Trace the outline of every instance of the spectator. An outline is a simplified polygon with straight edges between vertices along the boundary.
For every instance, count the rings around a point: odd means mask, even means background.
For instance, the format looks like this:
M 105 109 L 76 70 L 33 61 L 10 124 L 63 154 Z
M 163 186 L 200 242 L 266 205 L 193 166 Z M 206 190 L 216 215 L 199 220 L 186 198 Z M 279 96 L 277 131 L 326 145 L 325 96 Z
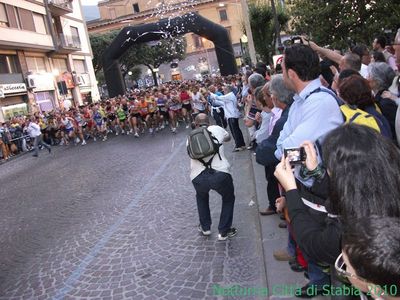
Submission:
M 333 265 L 340 252 L 340 240 L 342 232 L 342 221 L 351 221 L 355 218 L 368 217 L 373 214 L 382 217 L 400 217 L 400 177 L 396 175 L 400 167 L 400 152 L 392 143 L 374 130 L 365 126 L 350 124 L 334 129 L 326 138 L 322 148 L 324 165 L 327 171 L 318 164 L 315 150 L 313 145 L 307 142 L 303 144 L 307 153 L 306 168 L 317 181 L 311 189 L 319 188 L 329 192 L 329 199 L 326 203 L 325 207 L 328 214 L 324 224 L 319 223 L 309 212 L 309 208 L 301 198 L 288 160 L 283 159 L 276 169 L 275 174 L 286 192 L 286 200 L 292 227 L 298 244 L 306 256 L 316 262 Z M 340 163 L 337 162 L 340 156 Z
M 283 69 L 283 78 L 287 88 L 296 92 L 293 103 L 289 112 L 288 120 L 283 128 L 277 141 L 277 149 L 275 152 L 275 156 L 279 161 L 283 154 L 283 149 L 294 147 L 298 147 L 305 140 L 310 140 L 314 142 L 344 122 L 336 98 L 331 94 L 332 92 L 322 86 L 319 78 L 320 72 L 318 55 L 310 47 L 300 44 L 296 44 L 291 47 L 286 48 L 282 65 Z
M 387 120 L 377 109 L 375 105 L 371 90 L 369 86 L 368 81 L 358 75 L 352 75 L 346 78 L 340 80 L 339 89 L 339 95 L 346 104 L 342 105 L 341 109 L 345 116 L 347 117 L 346 111 L 352 111 L 353 115 L 349 119 L 345 119 L 348 123 L 350 121 L 359 124 L 366 125 L 371 124 L 373 128 L 379 130 L 380 133 L 386 137 L 392 138 L 391 128 Z M 362 110 L 374 118 L 363 117 L 356 109 Z M 358 112 L 359 117 L 355 116 Z M 347 106 L 347 110 L 343 109 Z M 358 122 L 365 122 L 366 123 L 360 123 Z
M 371 62 L 382 62 L 386 63 L 386 61 L 385 57 L 382 52 L 376 51 L 372 51 L 371 58 Z
M 360 57 L 356 54 L 350 53 L 346 53 L 341 60 L 339 65 L 340 71 L 347 70 L 345 69 L 350 69 L 359 72 L 361 72 L 361 61 Z
M 388 64 L 384 63 L 371 63 L 369 66 L 370 73 L 369 82 L 372 90 L 375 96 L 375 100 L 377 103 L 382 113 L 386 118 L 390 125 L 393 140 L 396 141 L 395 131 L 395 123 L 397 107 L 395 103 L 391 99 L 382 97 L 382 94 L 389 89 L 395 77 L 395 73 Z
M 38 157 L 39 146 L 41 145 L 47 149 L 50 154 L 51 152 L 51 146 L 42 141 L 42 134 L 39 126 L 36 122 L 35 118 L 31 116 L 31 118 L 27 120 L 27 131 L 30 136 L 30 137 L 34 139 L 34 152 L 33 157 Z
M 383 53 L 384 56 L 386 61 L 393 70 L 394 72 L 398 72 L 398 69 L 396 63 L 396 59 L 388 50 L 387 52 L 386 46 L 387 42 L 385 37 L 383 36 L 377 36 L 374 40 L 372 44 L 373 50 L 376 51 Z
M 346 225 L 342 237 L 342 251 L 335 263 L 335 268 L 338 274 L 348 278 L 351 284 L 363 292 L 370 294 L 375 299 L 400 299 L 400 218 L 394 218 L 370 216 L 350 221 Z
M 356 54 L 360 57 L 361 61 L 361 66 L 360 73 L 364 78 L 368 78 L 368 65 L 369 65 L 371 61 L 371 57 L 367 46 L 364 44 L 358 44 L 352 48 L 351 51 L 352 53 Z
M 290 106 L 293 101 L 294 92 L 286 88 L 282 75 L 273 75 L 270 82 L 268 85 L 270 94 L 263 98 L 268 101 L 261 103 L 264 107 L 270 107 L 269 101 L 271 101 L 273 106 L 271 113 L 270 123 L 268 125 L 268 138 L 262 141 L 256 150 L 256 158 L 257 162 L 265 166 L 265 170 L 267 182 L 267 190 L 269 205 L 267 209 L 259 211 L 261 215 L 270 215 L 276 213 L 275 200 L 280 196 L 277 181 L 273 174 L 276 166 L 279 161 L 275 158 L 274 153 L 276 149 L 276 142 L 281 131 L 287 119 Z M 263 90 L 267 91 L 268 90 L 264 85 Z

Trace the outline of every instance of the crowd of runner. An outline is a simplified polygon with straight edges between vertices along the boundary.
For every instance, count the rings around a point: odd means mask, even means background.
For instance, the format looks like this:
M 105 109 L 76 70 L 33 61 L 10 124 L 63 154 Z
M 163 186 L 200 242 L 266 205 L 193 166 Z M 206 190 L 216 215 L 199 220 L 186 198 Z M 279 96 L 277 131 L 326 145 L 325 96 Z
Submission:
M 210 79 L 206 82 L 190 81 L 175 83 L 167 83 L 158 87 L 132 90 L 121 96 L 105 99 L 99 102 L 72 108 L 68 110 L 59 109 L 47 112 L 37 112 L 28 116 L 18 116 L 0 125 L 0 137 L 3 154 L 3 159 L 7 160 L 11 156 L 19 152 L 30 150 L 31 142 L 26 132 L 28 119 L 38 124 L 43 135 L 43 141 L 51 145 L 86 145 L 89 140 L 96 141 L 106 141 L 110 135 L 130 135 L 137 138 L 147 133 L 153 135 L 160 131 L 168 129 L 174 134 L 179 127 L 188 129 L 193 119 L 193 115 L 211 110 L 211 106 L 208 100 L 208 88 L 212 83 L 217 92 L 221 94 L 223 85 L 228 83 L 234 85 L 236 93 L 240 93 L 242 87 L 240 74 L 236 76 L 220 77 Z

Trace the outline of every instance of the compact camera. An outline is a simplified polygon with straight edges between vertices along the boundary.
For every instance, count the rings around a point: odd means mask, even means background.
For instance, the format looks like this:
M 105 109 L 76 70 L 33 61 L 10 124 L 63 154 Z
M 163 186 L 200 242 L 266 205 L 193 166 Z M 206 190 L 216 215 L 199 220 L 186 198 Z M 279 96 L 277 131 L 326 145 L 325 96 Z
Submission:
M 301 147 L 297 148 L 288 148 L 284 149 L 284 154 L 285 158 L 289 158 L 290 165 L 291 164 L 300 164 L 306 160 L 306 155 L 304 147 Z

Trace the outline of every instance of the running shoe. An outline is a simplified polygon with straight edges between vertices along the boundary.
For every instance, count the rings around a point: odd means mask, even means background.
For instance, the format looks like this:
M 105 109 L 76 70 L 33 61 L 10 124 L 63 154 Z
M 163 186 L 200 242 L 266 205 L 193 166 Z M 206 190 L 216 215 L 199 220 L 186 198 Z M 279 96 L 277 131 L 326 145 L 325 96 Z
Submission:
M 83 146 L 87 144 L 85 140 L 82 140 L 84 141 L 80 144 Z
M 211 235 L 211 231 L 209 230 L 203 230 L 203 229 L 199 223 L 198 227 L 198 231 L 202 233 L 203 236 L 209 236 Z
M 136 133 L 133 135 L 137 138 L 139 138 L 139 134 L 137 133 Z
M 237 236 L 237 229 L 233 227 L 231 228 L 226 232 L 222 234 L 218 234 L 218 239 L 219 241 L 223 241 L 227 240 L 227 239 L 235 236 L 236 234 Z

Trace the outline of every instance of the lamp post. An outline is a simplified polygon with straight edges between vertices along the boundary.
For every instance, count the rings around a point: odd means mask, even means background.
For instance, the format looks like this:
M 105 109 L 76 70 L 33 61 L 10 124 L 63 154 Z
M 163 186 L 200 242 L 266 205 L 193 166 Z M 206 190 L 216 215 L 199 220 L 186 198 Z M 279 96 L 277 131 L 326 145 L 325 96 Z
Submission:
M 255 65 L 257 61 L 256 58 L 256 53 L 251 29 L 249 17 L 249 11 L 248 7 L 247 0 L 241 0 L 240 3 L 241 3 L 242 11 L 244 22 L 246 33 L 248 41 L 249 53 L 252 64 Z

